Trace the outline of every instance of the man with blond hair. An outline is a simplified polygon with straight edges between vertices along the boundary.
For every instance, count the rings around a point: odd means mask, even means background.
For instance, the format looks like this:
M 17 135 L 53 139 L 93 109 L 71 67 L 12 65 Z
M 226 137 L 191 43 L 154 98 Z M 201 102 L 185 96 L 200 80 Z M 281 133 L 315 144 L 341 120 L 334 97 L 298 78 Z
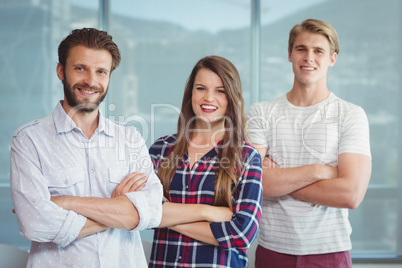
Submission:
M 286 94 L 275 100 L 254 104 L 248 112 L 248 127 L 250 140 L 265 159 L 263 163 L 263 208 L 258 247 L 256 253 L 256 268 L 282 267 L 352 267 L 350 254 L 351 244 L 350 236 L 351 228 L 348 218 L 348 209 L 354 209 L 362 202 L 371 176 L 371 159 L 368 121 L 363 108 L 338 98 L 327 87 L 327 68 L 334 66 L 339 52 L 339 41 L 335 29 L 324 21 L 309 19 L 293 27 L 289 36 L 288 59 L 292 63 L 294 75 L 293 88 Z

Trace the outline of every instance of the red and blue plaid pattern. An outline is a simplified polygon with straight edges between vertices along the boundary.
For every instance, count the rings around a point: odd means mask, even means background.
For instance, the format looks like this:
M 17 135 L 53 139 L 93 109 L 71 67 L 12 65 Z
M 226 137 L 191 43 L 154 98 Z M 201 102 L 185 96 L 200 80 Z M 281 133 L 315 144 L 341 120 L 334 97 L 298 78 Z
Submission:
M 261 214 L 262 189 L 261 174 L 261 158 L 257 150 L 244 141 L 243 146 L 243 165 L 241 169 L 241 176 L 236 190 L 232 197 L 234 208 L 233 219 L 227 222 L 210 223 L 211 229 L 220 246 L 213 245 L 201 242 L 166 228 L 155 229 L 154 239 L 149 267 L 242 267 L 248 267 L 247 250 L 253 241 L 257 232 Z M 194 204 L 207 204 L 212 205 L 214 200 L 214 191 L 215 169 L 218 165 L 217 153 L 219 145 L 210 151 L 194 164 L 193 169 L 189 166 L 187 153 L 184 157 L 173 178 L 170 190 L 171 202 Z M 159 139 L 152 145 L 149 151 L 157 174 L 159 166 L 172 150 L 177 135 L 170 135 Z

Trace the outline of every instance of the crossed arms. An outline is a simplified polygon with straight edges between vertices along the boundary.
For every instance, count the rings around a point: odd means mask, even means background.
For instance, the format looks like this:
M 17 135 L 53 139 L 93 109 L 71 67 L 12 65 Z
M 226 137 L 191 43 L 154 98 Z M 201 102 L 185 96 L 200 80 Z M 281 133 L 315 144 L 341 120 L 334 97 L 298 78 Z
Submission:
M 210 227 L 209 222 L 220 222 L 231 221 L 234 212 L 227 207 L 222 207 L 200 204 L 182 204 L 169 202 L 165 202 L 162 211 L 162 220 L 158 228 L 162 228 L 166 227 L 170 229 L 183 234 L 197 240 L 210 244 L 220 245 L 214 236 Z
M 270 158 L 266 157 L 263 163 L 263 195 L 269 197 L 281 196 L 288 194 L 297 199 L 319 205 L 354 209 L 361 203 L 366 192 L 371 173 L 371 159 L 367 156 L 359 154 L 346 153 L 339 155 L 337 168 L 329 165 L 316 164 L 290 168 L 280 168 Z M 68 210 L 72 210 L 89 218 L 77 238 L 110 228 L 133 229 L 138 225 L 139 217 L 136 209 L 123 193 L 141 190 L 145 185 L 146 177 L 140 175 L 129 174 L 116 189 L 111 199 L 107 199 L 80 197 L 63 197 L 51 198 L 55 203 Z M 211 230 L 209 222 L 217 222 L 230 221 L 233 215 L 232 211 L 227 208 L 198 204 L 180 204 L 167 202 L 163 205 L 162 220 L 158 228 L 167 227 L 190 237 L 210 244 L 219 245 Z M 266 149 L 260 145 L 254 144 L 262 156 L 266 155 Z
M 137 227 L 140 219 L 139 214 L 137 209 L 123 193 L 126 193 L 136 191 L 141 191 L 145 186 L 148 176 L 143 173 L 133 172 L 125 177 L 112 194 L 111 198 L 82 197 L 72 196 L 65 196 L 51 197 L 51 200 L 59 206 L 66 210 L 70 210 L 87 217 L 87 221 L 76 238 L 80 238 L 97 232 L 103 231 L 111 227 L 114 228 L 130 230 Z
M 79 238 L 98 232 L 106 230 L 110 227 L 130 230 L 134 228 L 138 225 L 139 219 L 138 211 L 127 198 L 124 194 L 128 192 L 139 191 L 145 186 L 146 180 L 145 174 L 137 173 L 131 173 L 117 186 L 110 199 L 104 198 L 66 196 L 56 197 L 52 197 L 51 200 L 64 209 L 73 211 L 87 217 L 86 223 L 79 234 L 77 238 Z M 163 206 L 162 219 L 159 228 L 167 227 L 178 232 L 209 244 L 219 245 L 212 232 L 208 222 L 217 222 L 230 221 L 232 217 L 233 213 L 228 207 L 218 207 L 200 204 L 182 204 L 166 202 Z
M 80 197 L 68 196 L 52 197 L 51 200 L 64 209 L 73 211 L 87 217 L 86 223 L 77 238 L 83 237 L 98 232 L 103 231 L 111 227 L 116 228 L 129 230 L 133 229 L 138 225 L 139 219 L 138 211 L 132 204 L 124 194 L 131 192 L 140 191 L 146 186 L 147 176 L 144 174 L 135 172 L 126 176 L 113 193 L 111 198 Z M 219 245 L 212 233 L 208 222 L 213 222 L 230 221 L 232 217 L 233 213 L 229 208 L 223 207 L 216 207 L 208 205 L 198 204 L 180 204 L 167 202 L 163 205 L 162 220 L 158 228 L 166 227 L 190 236 L 201 241 L 212 244 Z M 195 223 L 198 227 L 197 232 L 193 232 L 193 226 Z
M 371 174 L 371 158 L 365 155 L 352 153 L 343 153 L 338 156 L 338 165 L 335 167 L 329 165 L 315 164 L 291 168 L 280 168 L 273 160 L 266 156 L 267 148 L 259 144 L 254 144 L 263 158 L 264 156 L 262 177 L 263 183 L 263 195 L 266 197 L 276 197 L 288 194 L 297 199 L 319 205 L 334 207 L 354 209 L 360 204 L 363 199 L 366 192 Z
M 240 213 L 236 220 L 232 219 L 233 212 L 226 208 L 197 204 L 175 204 L 165 203 L 162 210 L 160 205 L 156 209 L 156 204 L 161 204 L 162 196 L 162 188 L 156 175 L 152 171 L 152 178 L 146 178 L 132 173 L 130 177 L 120 183 L 110 198 L 68 196 L 52 197 L 41 169 L 41 164 L 34 143 L 15 137 L 12 144 L 11 163 L 11 191 L 16 214 L 22 235 L 29 240 L 39 242 L 52 242 L 64 247 L 79 238 L 111 228 L 116 228 L 130 230 L 134 229 L 139 230 L 147 228 L 160 227 L 168 227 L 190 237 L 207 243 L 219 244 L 213 234 L 212 223 L 221 224 L 228 228 L 236 224 L 238 229 L 239 220 L 245 213 Z M 140 218 L 141 212 L 146 211 L 150 219 Z M 248 238 L 240 242 L 246 246 L 250 244 Z M 156 212 L 160 215 L 165 214 L 161 223 L 160 217 L 153 216 Z M 232 247 L 231 243 L 222 240 L 218 242 Z M 151 202 L 153 211 L 147 211 L 150 206 L 144 200 Z M 239 235 L 238 241 L 244 236 Z M 253 215 L 259 211 L 253 211 Z

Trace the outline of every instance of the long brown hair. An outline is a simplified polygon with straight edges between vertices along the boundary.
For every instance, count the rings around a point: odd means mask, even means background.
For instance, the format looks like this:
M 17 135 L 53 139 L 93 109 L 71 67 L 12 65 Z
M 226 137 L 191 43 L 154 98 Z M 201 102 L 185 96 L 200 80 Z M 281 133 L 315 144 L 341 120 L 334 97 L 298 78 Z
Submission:
M 192 108 L 192 92 L 196 75 L 200 69 L 205 68 L 217 74 L 221 79 L 224 86 L 228 102 L 225 118 L 225 132 L 222 142 L 218 147 L 218 159 L 217 168 L 215 168 L 215 190 L 214 205 L 231 207 L 233 206 L 231 197 L 237 186 L 242 167 L 242 145 L 246 138 L 245 124 L 244 103 L 242 95 L 242 88 L 239 73 L 233 64 L 225 58 L 217 56 L 210 56 L 200 59 L 193 69 L 187 81 L 184 93 L 181 110 L 181 115 L 178 120 L 177 139 L 173 150 L 161 164 L 158 170 L 158 176 L 162 183 L 164 190 L 164 196 L 170 199 L 169 190 L 173 177 L 187 150 L 188 146 L 188 138 L 192 136 L 188 129 L 194 129 L 195 120 L 192 120 L 195 114 Z

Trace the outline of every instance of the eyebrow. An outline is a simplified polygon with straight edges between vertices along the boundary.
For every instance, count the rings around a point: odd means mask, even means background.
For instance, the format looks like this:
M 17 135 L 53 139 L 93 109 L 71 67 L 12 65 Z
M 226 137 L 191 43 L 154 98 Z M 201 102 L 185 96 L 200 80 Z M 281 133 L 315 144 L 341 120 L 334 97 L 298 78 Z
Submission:
M 193 85 L 195 86 L 194 87 L 198 86 L 207 87 L 205 85 L 198 83 L 197 83 Z M 225 87 L 224 86 L 220 86 L 215 88 L 220 88 L 225 89 Z
M 79 63 L 75 64 L 73 64 L 73 67 L 82 67 L 87 69 L 89 67 L 85 64 Z M 99 70 L 102 71 L 109 73 L 110 71 L 111 70 L 105 67 L 100 67 L 96 69 L 99 71 Z
M 97 71 L 102 71 L 108 73 L 110 72 L 110 69 L 102 67 L 97 69 L 99 70 Z
M 195 83 L 194 86 L 195 87 L 199 86 L 206 87 L 204 85 L 199 83 Z
M 300 48 L 307 48 L 307 46 L 302 44 L 300 45 L 295 46 L 295 49 Z M 317 49 L 324 51 L 326 51 L 324 48 L 317 46 L 312 48 Z

